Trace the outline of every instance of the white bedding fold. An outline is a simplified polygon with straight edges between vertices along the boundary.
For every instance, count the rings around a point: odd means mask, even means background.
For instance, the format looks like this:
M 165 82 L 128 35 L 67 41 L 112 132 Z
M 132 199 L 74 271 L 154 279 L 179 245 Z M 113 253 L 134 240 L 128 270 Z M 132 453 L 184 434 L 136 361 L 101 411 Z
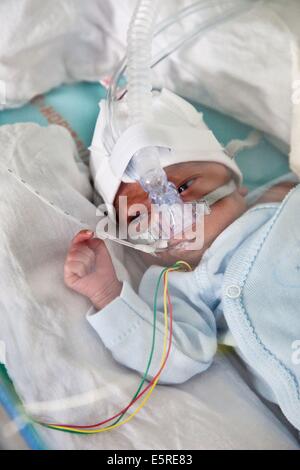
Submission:
M 187 45 L 158 67 L 155 77 L 155 82 L 189 98 L 231 115 L 269 134 L 287 151 L 290 141 L 293 100 L 299 95 L 295 87 L 300 88 L 292 74 L 293 67 L 291 50 L 292 44 L 300 58 L 299 41 L 300 2 L 296 0 L 255 1 L 251 10 L 227 22 Z M 1 30 L 0 45 L 0 79 L 6 88 L 6 102 L 4 106 L 11 107 L 20 105 L 35 96 L 61 84 L 82 80 L 97 80 L 111 75 L 125 50 L 127 28 L 136 0 L 117 1 L 113 0 L 91 0 L 84 2 L 76 0 L 1 0 L 0 5 Z M 193 29 L 208 10 L 178 23 L 168 36 L 174 39 Z M 161 5 L 160 18 L 166 18 L 187 5 L 191 4 L 193 0 L 165 0 Z M 167 35 L 159 38 L 160 48 L 167 43 Z M 154 44 L 154 52 L 158 46 Z

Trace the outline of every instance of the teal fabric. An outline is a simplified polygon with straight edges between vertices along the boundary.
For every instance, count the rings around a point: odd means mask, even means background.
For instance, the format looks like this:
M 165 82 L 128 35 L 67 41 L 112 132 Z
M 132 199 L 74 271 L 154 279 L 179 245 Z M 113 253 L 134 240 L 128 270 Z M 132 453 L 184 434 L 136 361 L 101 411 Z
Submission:
M 81 83 L 72 85 L 64 85 L 54 90 L 43 96 L 46 105 L 51 107 L 65 119 L 73 130 L 77 133 L 86 146 L 89 146 L 92 139 L 95 123 L 99 112 L 98 103 L 100 99 L 105 97 L 106 93 L 105 89 L 99 83 Z M 21 122 L 34 122 L 44 126 L 48 126 L 48 121 L 36 105 L 32 102 L 20 108 L 0 111 L 0 125 Z
M 289 172 L 288 157 L 269 143 L 266 139 L 262 139 L 259 145 L 254 148 L 245 150 L 239 153 L 236 160 L 243 173 L 245 185 L 251 190 L 255 189 L 260 186 Z M 225 145 L 232 139 L 242 139 L 246 138 L 253 128 L 230 117 L 213 110 L 200 105 L 196 105 L 197 109 L 203 113 L 204 120 L 208 126 L 214 133 L 216 137 L 221 143 Z
M 99 111 L 98 104 L 99 100 L 105 97 L 107 91 L 98 83 L 80 83 L 72 85 L 64 85 L 50 92 L 44 96 L 45 105 L 50 107 L 64 119 L 75 132 L 86 148 L 90 145 L 97 116 Z M 255 149 L 243 150 L 237 157 L 237 161 L 243 172 L 246 186 L 251 190 L 288 172 L 288 164 L 287 157 L 264 139 Z M 244 139 L 252 129 L 248 126 L 230 117 L 200 105 L 196 105 L 197 109 L 203 112 L 205 121 L 221 143 L 226 144 L 233 138 Z M 34 102 L 17 109 L 0 111 L 0 124 L 9 124 L 17 122 L 27 122 L 32 121 L 44 126 L 48 125 L 48 121 L 39 108 Z

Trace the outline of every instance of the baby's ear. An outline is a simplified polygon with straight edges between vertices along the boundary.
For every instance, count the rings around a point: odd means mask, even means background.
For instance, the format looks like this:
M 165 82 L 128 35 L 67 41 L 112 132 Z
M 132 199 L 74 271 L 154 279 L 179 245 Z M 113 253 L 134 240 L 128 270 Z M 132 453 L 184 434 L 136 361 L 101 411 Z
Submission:
M 248 189 L 245 187 L 240 187 L 239 189 L 238 187 L 238 192 L 241 196 L 245 197 L 248 193 Z

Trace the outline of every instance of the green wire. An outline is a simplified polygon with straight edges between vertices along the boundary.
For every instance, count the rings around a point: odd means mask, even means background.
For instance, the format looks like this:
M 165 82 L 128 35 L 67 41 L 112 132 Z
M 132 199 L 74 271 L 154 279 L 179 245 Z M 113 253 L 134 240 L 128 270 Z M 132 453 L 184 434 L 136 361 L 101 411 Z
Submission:
M 136 392 L 135 393 L 130 402 L 132 402 L 137 397 L 145 382 L 152 362 L 154 352 L 156 332 L 157 310 L 157 300 L 159 287 L 163 276 L 165 272 L 169 269 L 176 269 L 180 268 L 180 261 L 178 261 L 170 268 L 164 268 L 160 275 L 156 286 L 154 298 L 154 308 L 153 327 L 153 331 L 151 351 L 149 357 L 147 366 L 141 381 Z M 117 424 L 124 416 L 128 410 L 127 410 L 111 425 Z
M 157 302 L 158 292 L 161 281 L 162 278 L 164 274 L 169 268 L 165 268 L 161 273 L 158 280 L 155 291 L 154 300 L 154 306 L 153 327 L 152 344 L 150 353 L 146 369 L 137 390 L 134 395 L 130 401 L 131 403 L 137 397 L 145 382 L 152 362 L 154 352 L 156 332 L 157 310 Z M 119 416 L 116 421 L 111 425 L 113 425 L 117 424 L 124 416 L 128 410 L 126 410 L 123 414 Z M 176 268 L 178 267 L 177 265 Z
M 154 300 L 154 306 L 153 325 L 152 344 L 150 354 L 148 360 L 147 366 L 140 383 L 135 393 L 130 402 L 134 401 L 138 395 L 142 388 L 147 378 L 148 373 L 152 362 L 154 352 L 155 344 L 156 333 L 157 311 L 157 303 L 158 293 L 162 277 L 168 269 L 177 269 L 181 268 L 179 260 L 174 265 L 169 268 L 164 268 L 160 274 L 156 287 L 155 291 Z M 124 416 L 128 410 L 127 410 L 119 416 L 116 421 L 109 425 L 109 426 L 117 424 Z M 68 430 L 63 430 L 59 430 L 70 433 L 75 433 L 79 434 L 77 430 L 72 431 Z M 48 427 L 45 423 L 38 423 L 45 427 Z M 51 425 L 49 427 L 51 430 Z

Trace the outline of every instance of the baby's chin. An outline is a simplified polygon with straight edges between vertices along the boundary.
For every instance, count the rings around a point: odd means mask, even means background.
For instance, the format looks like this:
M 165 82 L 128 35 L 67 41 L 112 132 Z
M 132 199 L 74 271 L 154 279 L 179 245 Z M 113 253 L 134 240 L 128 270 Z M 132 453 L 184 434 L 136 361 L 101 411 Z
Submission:
M 189 264 L 194 268 L 199 264 L 203 255 L 206 250 L 218 235 L 220 231 L 216 231 L 216 232 L 212 234 L 210 232 L 209 236 L 204 236 L 204 234 L 200 237 L 191 241 L 180 242 L 176 247 L 172 248 L 170 247 L 168 250 L 156 253 L 156 256 L 150 255 L 143 252 L 143 258 L 148 267 L 154 264 L 164 266 L 171 266 L 178 261 L 184 261 Z
M 147 266 L 156 265 L 164 266 L 164 267 L 168 266 L 172 266 L 175 262 L 180 261 L 184 261 L 191 265 L 192 268 L 196 267 L 199 264 L 205 249 L 203 248 L 199 250 L 179 249 L 169 251 L 157 253 L 157 256 L 153 256 L 148 254 L 143 253 L 143 258 Z

